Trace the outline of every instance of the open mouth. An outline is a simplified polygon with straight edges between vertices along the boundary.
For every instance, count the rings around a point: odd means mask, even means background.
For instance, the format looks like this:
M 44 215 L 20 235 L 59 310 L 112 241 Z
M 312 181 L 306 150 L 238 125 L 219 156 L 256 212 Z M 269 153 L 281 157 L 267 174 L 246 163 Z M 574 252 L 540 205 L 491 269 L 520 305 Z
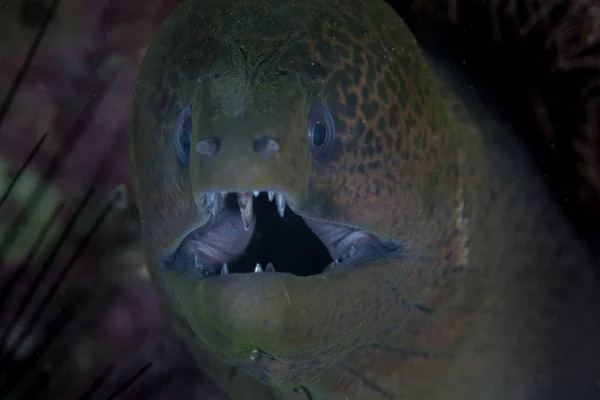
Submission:
M 263 273 L 286 272 L 301 276 L 315 275 L 337 268 L 350 268 L 364 262 L 389 257 L 400 249 L 397 244 L 382 241 L 376 236 L 357 228 L 298 215 L 288 206 L 284 195 L 274 191 L 255 191 L 245 193 L 211 192 L 202 195 L 204 211 L 210 214 L 209 222 L 188 234 L 165 264 L 168 269 L 179 270 L 189 275 L 206 278 L 233 273 Z

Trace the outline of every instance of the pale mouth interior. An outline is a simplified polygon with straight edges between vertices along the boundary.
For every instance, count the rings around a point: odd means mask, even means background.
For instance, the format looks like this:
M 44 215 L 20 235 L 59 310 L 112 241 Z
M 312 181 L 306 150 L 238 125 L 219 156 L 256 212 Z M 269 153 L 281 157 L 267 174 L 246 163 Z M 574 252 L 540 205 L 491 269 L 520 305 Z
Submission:
M 265 273 L 286 272 L 301 276 L 315 275 L 335 268 L 354 267 L 362 262 L 386 257 L 398 252 L 399 246 L 392 243 L 385 243 L 374 235 L 357 228 L 335 223 L 322 221 L 298 215 L 288 206 L 284 196 L 276 191 L 256 191 L 245 193 L 212 192 L 202 195 L 204 212 L 211 215 L 208 223 L 188 234 L 174 253 L 165 263 L 166 268 L 181 271 L 192 276 L 206 278 L 234 273 Z

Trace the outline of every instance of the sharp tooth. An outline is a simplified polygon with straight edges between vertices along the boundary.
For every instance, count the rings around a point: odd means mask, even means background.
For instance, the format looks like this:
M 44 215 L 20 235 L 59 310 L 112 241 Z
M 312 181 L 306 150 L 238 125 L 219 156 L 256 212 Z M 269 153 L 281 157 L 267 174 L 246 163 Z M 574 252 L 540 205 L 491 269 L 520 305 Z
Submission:
M 260 191 L 253 191 L 253 196 L 255 197 L 259 197 L 260 193 Z
M 216 193 L 210 193 L 208 194 L 207 195 L 207 205 L 210 209 L 210 211 L 213 217 L 215 217 L 220 211 L 222 207 L 223 201 L 221 197 L 218 197 Z
M 274 192 L 272 191 L 268 191 L 268 197 L 269 201 L 273 201 L 274 196 Z
M 209 205 L 213 203 L 215 201 L 216 197 L 216 193 L 212 192 L 213 193 L 208 193 L 207 196 L 208 201 Z
M 276 199 L 277 210 L 278 210 L 280 216 L 283 217 L 284 215 L 285 208 L 286 202 L 284 198 L 281 194 L 277 194 Z
M 225 200 L 226 196 L 227 196 L 227 192 L 223 191 L 224 192 L 220 192 L 220 195 L 223 200 Z
M 346 254 L 346 258 L 349 258 L 355 255 L 356 251 L 356 248 L 353 246 L 352 245 L 347 255 Z
M 265 270 L 267 272 L 276 272 L 274 267 L 272 263 L 268 263 Z
M 250 225 L 252 221 L 253 213 L 253 199 L 251 193 L 238 193 L 238 203 L 244 226 L 245 230 L 249 230 Z
M 257 273 L 263 273 L 263 270 L 260 264 L 256 264 L 256 266 L 254 272 Z
M 216 216 L 220 212 L 223 207 L 223 200 L 221 199 L 222 200 L 215 201 L 213 207 L 213 215 Z
M 221 271 L 221 275 L 227 275 L 229 273 L 227 264 L 225 263 L 223 263 Z

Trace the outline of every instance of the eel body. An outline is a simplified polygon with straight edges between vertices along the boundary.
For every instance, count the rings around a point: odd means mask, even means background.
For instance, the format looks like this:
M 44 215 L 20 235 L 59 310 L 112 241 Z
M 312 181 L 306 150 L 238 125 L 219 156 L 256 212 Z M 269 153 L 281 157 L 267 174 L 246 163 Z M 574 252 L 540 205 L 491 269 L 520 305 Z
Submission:
M 153 279 L 172 310 L 176 326 L 203 369 L 234 400 L 295 399 L 331 400 L 336 399 L 600 399 L 599 292 L 594 277 L 594 262 L 552 200 L 538 172 L 509 131 L 494 119 L 464 106 L 441 76 L 434 72 L 403 20 L 382 0 L 254 0 L 230 2 L 219 0 L 187 0 L 167 19 L 146 53 L 136 89 L 130 146 L 136 198 L 142 219 L 143 239 Z M 279 218 L 282 226 L 302 225 L 330 257 L 321 262 L 315 245 L 299 256 L 285 258 L 287 244 L 259 238 L 267 215 Z M 313 268 L 319 273 L 305 274 L 292 271 L 288 264 Z M 246 266 L 250 246 L 263 257 Z M 277 252 L 280 262 L 267 264 Z M 299 233 L 290 243 L 306 239 Z

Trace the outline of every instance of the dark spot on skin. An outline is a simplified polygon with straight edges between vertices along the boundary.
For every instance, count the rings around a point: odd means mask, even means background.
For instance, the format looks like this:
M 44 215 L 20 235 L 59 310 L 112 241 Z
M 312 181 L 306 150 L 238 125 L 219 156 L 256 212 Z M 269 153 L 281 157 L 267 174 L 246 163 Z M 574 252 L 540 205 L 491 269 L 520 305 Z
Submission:
M 375 150 L 376 154 L 381 154 L 383 151 L 383 147 L 382 142 L 380 137 L 377 137 L 375 141 Z
M 377 103 L 373 102 L 368 102 L 370 103 L 365 103 L 362 109 L 363 112 L 366 119 L 370 121 L 375 119 L 377 115 L 378 111 L 378 107 Z
M 425 100 L 425 95 L 424 93 L 421 85 L 420 85 L 418 86 L 417 87 L 418 98 L 420 102 L 421 101 Z
M 376 127 L 378 131 L 384 131 L 386 128 L 386 123 L 384 118 L 383 117 L 379 117 L 378 120 L 377 125 Z M 390 135 L 385 135 L 388 137 L 390 137 Z M 391 144 L 391 140 L 389 144 L 390 146 Z
M 351 42 L 351 38 L 348 34 L 347 36 L 347 32 L 345 31 L 336 30 L 335 32 L 332 32 L 336 38 L 338 42 L 343 43 L 341 44 L 346 45 Z
M 360 120 L 359 122 L 358 120 L 354 128 L 356 134 L 363 135 L 365 134 L 366 126 L 366 121 Z
M 363 98 L 363 101 L 369 98 L 369 88 L 365 86 L 364 86 L 361 91 L 361 94 Z
M 361 74 L 359 70 L 347 65 L 347 66 L 344 67 L 343 72 L 349 79 L 352 84 L 354 85 L 358 85 L 360 81 L 361 77 Z
M 338 45 L 335 45 L 333 48 L 334 52 L 342 59 L 346 59 L 350 57 L 350 55 L 346 48 L 342 46 Z
M 376 61 L 375 64 L 377 74 L 380 75 L 382 73 L 382 69 L 383 67 L 381 62 L 381 58 L 379 58 L 379 61 Z
M 396 107 L 395 105 L 390 108 L 390 112 L 389 129 L 393 130 L 397 129 L 399 121 L 398 114 L 399 116 L 400 111 L 397 106 Z
M 368 66 L 367 70 L 367 74 L 366 78 L 368 83 L 374 82 L 376 79 L 376 73 L 377 69 L 376 67 L 376 63 L 372 55 L 368 53 L 367 58 L 367 62 Z
M 407 132 L 407 133 L 411 131 L 411 129 L 417 126 L 417 122 L 413 114 L 411 113 L 412 114 L 408 114 L 407 118 L 405 120 L 405 132 Z
M 433 310 L 420 304 L 415 304 L 415 308 L 416 308 L 421 311 L 426 313 L 431 314 L 433 313 Z
M 413 110 L 418 117 L 421 117 L 423 112 L 423 110 L 421 104 L 417 102 L 417 103 L 414 104 Z
M 339 141 L 334 144 L 334 147 L 329 157 L 329 161 L 335 162 L 339 161 L 343 153 L 343 149 L 342 149 L 340 144 Z M 336 168 L 331 166 L 330 166 L 330 168 Z M 339 130 L 337 127 L 336 130 L 337 128 L 339 132 Z
M 397 93 L 398 87 L 395 80 L 389 72 L 385 72 L 384 77 L 384 81 L 385 85 L 391 92 L 392 93 Z
M 372 142 L 374 135 L 372 130 L 368 130 L 364 138 L 364 143 L 368 145 L 369 144 Z
M 335 121 L 335 125 L 338 132 L 346 132 L 346 128 L 347 130 L 348 128 L 346 124 L 346 121 L 336 118 Z
M 396 178 L 392 173 L 388 171 L 388 172 L 385 173 L 385 175 L 386 179 L 387 179 L 395 183 L 396 183 Z
M 364 164 L 360 164 L 357 169 L 359 173 L 364 174 L 365 172 L 365 168 Z
M 386 131 L 383 137 L 384 138 L 386 147 L 390 149 L 393 144 L 393 139 L 394 141 L 393 135 Z
M 368 144 L 362 148 L 360 153 L 363 159 L 364 158 L 370 158 L 374 153 L 374 149 L 373 145 L 369 144 Z
M 357 96 L 353 93 L 351 94 L 349 94 L 346 98 L 346 103 L 348 108 L 354 112 L 356 109 L 358 101 Z M 354 115 L 347 115 L 350 117 L 354 117 Z
M 387 102 L 387 93 L 388 95 L 386 84 L 385 86 L 385 81 L 381 81 L 381 79 L 377 84 L 377 90 L 378 94 L 381 98 L 383 101 Z
M 399 78 L 400 87 L 397 93 L 397 97 L 400 104 L 402 108 L 402 111 L 405 111 L 410 103 L 410 98 L 407 86 L 405 81 L 400 75 Z
M 323 64 L 319 62 L 314 62 L 311 66 L 311 74 L 315 76 L 326 76 L 329 70 L 330 69 Z
M 379 181 L 375 181 L 374 183 L 375 187 L 375 195 L 380 195 L 381 193 L 381 185 Z
M 370 170 L 375 170 L 381 167 L 381 163 L 379 161 L 375 161 L 367 164 L 367 169 Z

